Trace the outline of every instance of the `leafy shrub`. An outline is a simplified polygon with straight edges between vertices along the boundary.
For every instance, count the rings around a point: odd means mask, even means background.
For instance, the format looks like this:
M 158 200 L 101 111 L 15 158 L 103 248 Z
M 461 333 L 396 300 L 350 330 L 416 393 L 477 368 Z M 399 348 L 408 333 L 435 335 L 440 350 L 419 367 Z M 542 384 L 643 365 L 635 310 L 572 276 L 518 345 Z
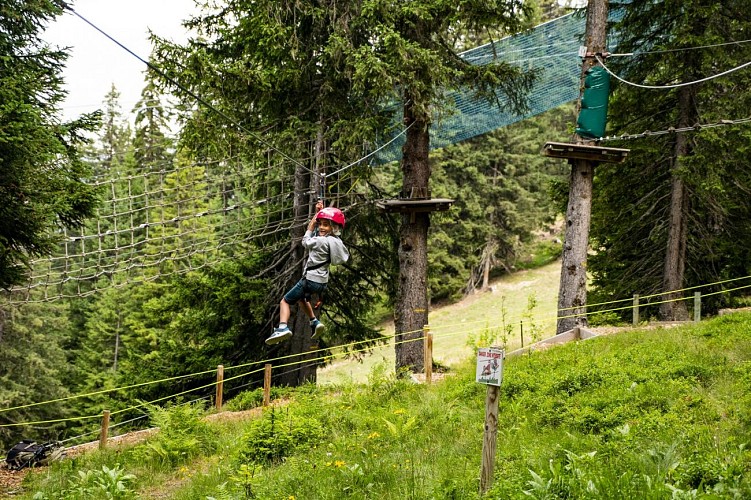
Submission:
M 111 468 L 103 465 L 101 469 L 88 470 L 79 470 L 78 475 L 69 487 L 50 497 L 42 492 L 38 492 L 33 496 L 34 500 L 100 500 L 127 500 L 137 498 L 135 492 L 128 488 L 129 484 L 135 479 L 135 475 L 127 474 L 118 464 Z
M 231 411 L 244 411 L 262 406 L 263 402 L 263 388 L 257 388 L 257 389 L 242 392 L 227 403 L 226 408 Z M 292 389 L 288 387 L 280 387 L 272 386 L 270 389 L 270 399 L 274 400 L 283 398 L 289 395 L 292 391 Z
M 137 449 L 136 453 L 142 460 L 155 461 L 173 467 L 194 457 L 214 450 L 216 446 L 213 434 L 209 426 L 203 419 L 205 411 L 201 404 L 183 404 L 163 408 L 152 406 L 149 409 L 152 423 L 159 427 L 159 433 L 152 439 Z
M 616 312 L 611 311 L 607 312 L 596 312 L 592 313 L 587 316 L 588 323 L 590 327 L 594 327 L 610 325 L 623 325 L 624 323 L 622 316 Z
M 410 374 L 408 370 L 403 371 L 396 375 L 390 371 L 385 362 L 375 364 L 368 376 L 368 383 L 369 391 L 375 396 L 381 397 L 387 400 L 399 396 L 410 389 L 414 385 L 411 381 Z
M 316 444 L 322 441 L 324 434 L 323 426 L 317 419 L 288 413 L 285 418 L 279 419 L 276 410 L 273 408 L 260 419 L 253 421 L 243 438 L 244 445 L 240 455 L 241 460 L 247 463 L 275 463 L 292 453 L 297 449 Z
M 561 394 L 565 394 L 571 396 L 582 391 L 589 390 L 600 385 L 603 381 L 603 373 L 586 368 L 579 371 L 575 371 L 564 373 L 561 377 L 554 380 L 551 385 L 549 391 L 550 395 Z

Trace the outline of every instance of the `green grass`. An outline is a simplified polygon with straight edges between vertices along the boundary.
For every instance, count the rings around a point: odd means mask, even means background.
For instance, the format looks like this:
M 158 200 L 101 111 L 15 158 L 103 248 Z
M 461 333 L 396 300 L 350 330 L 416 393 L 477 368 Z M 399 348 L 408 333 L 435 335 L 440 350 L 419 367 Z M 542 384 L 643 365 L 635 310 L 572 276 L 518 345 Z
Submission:
M 516 272 L 492 282 L 492 291 L 478 293 L 448 306 L 434 308 L 429 314 L 430 327 L 434 335 L 433 354 L 434 360 L 441 365 L 452 365 L 475 355 L 473 346 L 491 337 L 497 343 L 502 343 L 499 335 L 504 323 L 512 329 L 507 341 L 507 348 L 512 349 L 521 346 L 521 330 L 519 322 L 523 321 L 524 339 L 525 345 L 529 344 L 535 330 L 538 338 L 546 338 L 555 334 L 555 320 L 557 308 L 557 285 L 560 275 L 560 262 L 554 262 L 538 268 Z M 318 384 L 364 383 L 375 365 L 384 363 L 393 371 L 395 354 L 393 340 L 389 344 L 380 346 L 363 355 L 355 362 L 351 359 L 341 359 L 318 371 Z M 383 334 L 391 336 L 395 333 L 393 321 L 381 325 Z M 534 308 L 528 308 L 530 296 L 534 298 L 537 304 Z
M 751 314 L 739 313 L 671 329 L 637 330 L 569 344 L 506 360 L 500 399 L 494 483 L 486 498 L 592 499 L 751 498 Z M 107 467 L 121 477 L 132 475 L 115 496 L 107 495 L 92 485 L 86 498 L 149 498 L 204 499 L 211 498 L 312 499 L 368 498 L 389 499 L 477 499 L 484 425 L 486 387 L 475 383 L 472 359 L 457 363 L 452 376 L 428 387 L 393 377 L 385 364 L 376 364 L 366 383 L 302 387 L 292 391 L 290 403 L 247 421 L 203 426 L 192 411 L 162 417 L 162 433 L 148 442 L 120 452 L 94 453 L 31 475 L 25 484 L 26 498 L 83 498 L 60 492 L 74 491 L 80 476 Z

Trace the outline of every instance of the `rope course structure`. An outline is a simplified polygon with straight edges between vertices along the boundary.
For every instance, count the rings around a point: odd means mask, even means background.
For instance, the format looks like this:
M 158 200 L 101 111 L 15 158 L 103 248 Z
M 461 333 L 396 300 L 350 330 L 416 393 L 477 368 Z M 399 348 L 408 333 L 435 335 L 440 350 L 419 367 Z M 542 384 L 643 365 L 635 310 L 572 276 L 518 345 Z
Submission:
M 579 82 L 581 63 L 578 53 L 585 30 L 585 17 L 574 12 L 544 23 L 524 32 L 465 51 L 460 56 L 472 65 L 484 65 L 501 61 L 535 73 L 537 78 L 528 96 L 528 110 L 523 114 L 516 114 L 506 111 L 508 100 L 499 94 L 495 103 L 477 99 L 469 89 L 457 90 L 448 93 L 446 98 L 454 111 L 433 121 L 430 132 L 430 148 L 436 149 L 469 139 L 518 122 L 576 100 L 579 96 Z M 384 163 L 400 159 L 403 139 L 396 141 L 377 155 L 377 163 Z M 621 13 L 613 12 L 610 16 L 613 21 L 621 17 Z M 611 49 L 615 49 L 615 40 L 610 40 Z
M 26 285 L 13 288 L 7 296 L 8 303 L 41 302 L 89 295 L 110 287 L 122 287 L 135 282 L 154 281 L 168 275 L 185 273 L 214 265 L 256 245 L 268 245 L 269 236 L 280 235 L 278 244 L 290 230 L 306 221 L 294 218 L 294 182 L 296 168 L 311 175 L 309 197 L 333 193 L 340 197 L 336 204 L 343 209 L 369 199 L 366 183 L 358 182 L 350 168 L 367 161 L 373 164 L 382 164 L 399 158 L 404 140 L 404 129 L 376 142 L 381 145 L 358 160 L 340 168 L 317 168 L 314 143 L 293 145 L 295 152 L 281 150 L 227 118 L 256 150 L 259 144 L 264 150 L 265 164 L 260 164 L 259 157 L 240 154 L 218 160 L 186 161 L 178 155 L 160 164 L 125 167 L 123 161 L 106 177 L 101 173 L 92 183 L 100 188 L 102 202 L 95 216 L 80 230 L 63 232 L 59 251 L 53 256 L 32 261 L 30 277 Z M 465 140 L 548 110 L 575 99 L 578 94 L 579 39 L 584 30 L 584 17 L 569 14 L 517 35 L 464 52 L 461 56 L 472 64 L 483 65 L 499 59 L 538 73 L 540 77 L 530 96 L 529 112 L 521 117 L 498 111 L 497 105 L 476 100 L 470 92 L 453 92 L 449 96 L 458 111 L 438 120 L 431 133 L 431 147 L 437 148 Z M 75 15 L 147 65 L 151 65 L 73 10 Z M 328 184 L 331 193 L 322 193 L 319 184 Z
M 344 167 L 321 168 L 315 157 L 315 144 L 296 144 L 294 153 L 282 151 L 205 103 L 211 109 L 225 117 L 250 144 L 263 147 L 263 163 L 255 156 L 239 154 L 218 160 L 186 161 L 178 156 L 162 163 L 117 169 L 106 178 L 102 173 L 91 182 L 100 188 L 102 203 L 96 215 L 80 230 L 63 232 L 60 250 L 53 256 L 32 261 L 28 284 L 13 288 L 7 296 L 8 303 L 38 302 L 89 295 L 106 288 L 125 286 L 132 282 L 153 281 L 170 274 L 181 274 L 211 266 L 256 245 L 269 245 L 269 236 L 278 235 L 277 245 L 291 229 L 306 223 L 294 217 L 294 183 L 296 168 L 310 175 L 310 189 L 305 194 L 312 198 L 337 193 L 337 204 L 342 210 L 371 198 L 367 183 L 358 180 L 350 169 L 367 161 L 371 165 L 399 160 L 406 130 L 402 129 L 376 142 L 381 145 Z M 477 100 L 469 89 L 448 92 L 447 99 L 454 109 L 431 124 L 431 148 L 440 148 L 495 130 L 578 99 L 580 59 L 578 51 L 585 28 L 585 17 L 573 12 L 516 35 L 463 52 L 460 57 L 477 66 L 502 61 L 538 74 L 528 98 L 528 110 L 523 116 L 505 112 L 502 96 L 497 103 Z M 746 123 L 750 118 L 665 130 L 600 138 L 604 141 L 630 139 Z M 74 11 L 78 17 L 169 80 L 177 83 Z M 617 10 L 610 13 L 611 20 L 617 21 L 623 14 Z M 608 42 L 610 50 L 617 49 L 617 35 Z M 638 56 L 638 53 L 609 54 L 613 56 Z
M 208 267 L 229 259 L 237 253 L 284 241 L 292 228 L 307 223 L 294 217 L 295 165 L 267 149 L 262 164 L 258 156 L 236 156 L 218 161 L 184 162 L 180 157 L 154 165 L 116 166 L 110 178 L 100 176 L 90 184 L 98 188 L 101 199 L 97 212 L 80 230 L 64 230 L 58 252 L 51 256 L 33 261 L 28 283 L 12 289 L 7 299 L 11 303 L 40 302 L 61 298 L 83 297 L 111 287 L 119 288 L 135 282 L 154 281 L 169 275 L 178 275 Z M 322 194 L 318 175 L 311 175 L 310 186 L 303 194 L 314 198 L 324 194 L 337 197 L 336 202 L 343 209 L 367 197 L 366 186 L 350 171 L 343 171 L 326 177 L 330 190 Z M 304 162 L 312 163 L 312 158 L 303 158 Z

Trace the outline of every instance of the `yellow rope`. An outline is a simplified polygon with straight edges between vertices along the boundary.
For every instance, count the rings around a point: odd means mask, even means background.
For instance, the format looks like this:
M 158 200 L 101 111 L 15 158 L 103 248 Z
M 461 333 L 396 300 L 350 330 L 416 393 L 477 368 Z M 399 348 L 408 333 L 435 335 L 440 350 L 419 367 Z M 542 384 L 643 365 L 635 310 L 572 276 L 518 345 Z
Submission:
M 213 369 L 191 374 L 178 376 L 111 389 L 99 391 L 4 409 L 0 409 L 0 413 L 50 403 L 64 401 L 83 397 L 111 392 L 211 373 L 217 371 Z M 371 351 L 371 347 L 360 348 L 279 365 L 274 368 L 280 368 L 341 357 L 351 353 Z M 126 408 L 110 413 L 115 415 L 195 391 L 215 386 L 218 382 L 214 381 L 208 384 Z M 225 368 L 225 371 L 260 364 L 266 364 L 295 357 L 304 356 L 331 350 L 324 348 L 306 352 L 287 355 Z M 563 319 L 632 309 L 633 305 L 592 312 L 585 311 L 579 314 L 563 316 L 530 318 L 530 322 L 544 322 Z M 100 418 L 102 414 L 94 415 L 20 423 L 0 424 L 0 428 L 27 425 L 33 425 Z M 422 333 L 424 329 L 419 329 L 392 335 L 383 336 L 378 339 L 371 339 L 344 344 L 338 347 L 352 347 L 356 345 L 395 338 L 401 336 L 417 333 Z M 687 288 L 643 297 L 647 298 L 685 291 L 707 286 L 745 279 L 751 276 L 726 280 L 708 285 Z M 640 304 L 639 307 L 656 305 L 684 300 L 691 300 L 691 296 Z M 751 284 L 734 288 L 710 293 L 703 296 L 715 295 L 750 288 Z M 454 336 L 473 330 L 464 330 L 435 335 L 434 339 Z M 225 382 L 260 372 L 262 368 L 224 379 Z M 397 345 L 423 340 L 425 335 L 417 337 L 393 342 Z M 611 301 L 581 307 L 592 307 L 596 305 L 614 304 L 622 301 Z M 516 320 L 506 324 L 517 324 Z M 444 324 L 441 328 L 447 328 Z M 462 325 L 467 326 L 467 322 Z

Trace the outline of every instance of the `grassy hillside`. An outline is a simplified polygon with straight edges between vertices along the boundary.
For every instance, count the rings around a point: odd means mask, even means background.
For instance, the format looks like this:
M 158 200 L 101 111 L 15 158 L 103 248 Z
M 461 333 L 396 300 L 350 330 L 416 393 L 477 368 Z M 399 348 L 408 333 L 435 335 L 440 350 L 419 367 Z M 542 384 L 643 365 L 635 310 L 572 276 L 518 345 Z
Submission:
M 464 299 L 460 302 L 431 310 L 429 315 L 431 329 L 434 334 L 434 360 L 441 365 L 452 365 L 473 356 L 474 350 L 469 347 L 475 344 L 484 333 L 499 334 L 504 320 L 512 330 L 507 342 L 508 349 L 513 349 L 521 345 L 521 329 L 525 331 L 525 344 L 529 344 L 533 334 L 543 339 L 555 335 L 555 320 L 557 308 L 557 286 L 560 276 L 560 260 L 535 269 L 520 271 L 494 281 L 490 291 L 477 293 Z M 345 383 L 349 382 L 364 383 L 375 365 L 384 364 L 390 371 L 394 369 L 394 347 L 392 338 L 390 343 L 374 349 L 355 363 L 350 359 L 338 360 L 318 372 L 319 384 Z M 394 335 L 393 321 L 382 325 L 383 335 Z M 519 320 L 525 321 L 523 327 L 519 327 Z
M 504 382 L 501 391 L 495 479 L 487 498 L 751 498 L 751 477 L 751 314 L 738 313 L 671 329 L 635 330 L 574 343 L 506 360 Z M 475 383 L 472 360 L 457 364 L 454 375 L 428 387 L 393 378 L 384 364 L 376 364 L 365 385 L 346 383 L 296 389 L 286 403 L 240 422 L 224 418 L 207 423 L 196 407 L 184 406 L 156 413 L 161 432 L 142 445 L 79 456 L 28 477 L 22 498 L 164 498 L 187 499 L 228 498 L 301 499 L 377 498 L 381 499 L 478 498 L 486 387 Z M 234 404 L 258 400 L 250 393 Z

